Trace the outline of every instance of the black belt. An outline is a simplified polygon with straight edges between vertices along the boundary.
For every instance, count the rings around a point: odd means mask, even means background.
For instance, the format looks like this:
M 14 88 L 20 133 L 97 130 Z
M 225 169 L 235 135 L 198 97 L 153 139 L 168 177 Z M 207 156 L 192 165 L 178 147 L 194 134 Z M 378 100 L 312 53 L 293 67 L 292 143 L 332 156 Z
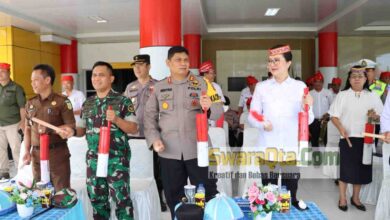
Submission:
M 66 142 L 61 142 L 57 143 L 49 144 L 49 149 L 52 149 L 64 146 L 66 146 Z M 39 150 L 40 148 L 40 146 L 33 146 L 33 148 L 35 148 Z
M 145 137 L 141 137 L 137 136 L 136 137 L 132 136 L 127 137 L 130 139 L 145 139 Z

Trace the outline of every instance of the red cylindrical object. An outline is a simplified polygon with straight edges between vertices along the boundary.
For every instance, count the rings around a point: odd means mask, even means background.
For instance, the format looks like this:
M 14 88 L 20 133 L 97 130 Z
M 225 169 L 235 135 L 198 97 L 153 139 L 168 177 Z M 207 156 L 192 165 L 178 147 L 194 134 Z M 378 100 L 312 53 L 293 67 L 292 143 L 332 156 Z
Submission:
M 183 36 L 184 46 L 189 52 L 190 64 L 190 68 L 193 69 L 198 69 L 200 65 L 200 56 L 201 46 L 200 44 L 201 40 L 201 36 L 198 34 L 186 34 Z
M 100 127 L 99 141 L 98 152 L 99 153 L 103 154 L 107 154 L 109 153 L 110 145 L 110 134 L 111 122 L 109 121 L 107 121 L 107 127 L 104 126 Z M 108 110 L 112 110 L 112 106 L 108 106 Z
M 78 64 L 77 45 L 77 40 L 72 40 L 71 43 L 71 45 L 61 45 L 60 48 L 60 53 L 61 69 L 61 73 L 78 73 Z
M 141 0 L 140 3 L 140 48 L 155 46 L 164 46 L 181 45 L 181 0 Z
M 98 152 L 102 154 L 107 154 L 109 153 L 110 143 L 110 129 L 107 127 L 101 127 L 100 129 L 99 144 L 98 148 Z
M 309 112 L 309 107 L 306 103 L 304 106 L 304 111 L 299 112 L 298 115 L 298 141 L 308 141 L 309 139 L 309 122 L 308 124 L 309 119 L 309 115 L 308 110 Z M 304 96 L 308 95 L 309 91 L 309 88 L 307 87 L 305 88 L 304 89 Z
M 366 123 L 365 126 L 365 133 L 375 133 L 375 125 L 370 123 Z M 374 139 L 371 137 L 369 137 L 365 136 L 364 139 L 364 143 L 366 144 L 370 144 L 374 143 Z
M 199 114 L 196 115 L 197 140 L 199 142 L 207 142 L 208 140 L 208 125 L 207 112 Z
M 300 112 L 299 111 L 298 118 L 298 140 L 301 141 L 308 141 L 309 139 L 309 133 L 308 118 L 309 120 L 308 112 L 304 111 Z
M 49 142 L 50 144 L 49 136 L 48 134 L 40 134 L 40 160 L 49 160 Z

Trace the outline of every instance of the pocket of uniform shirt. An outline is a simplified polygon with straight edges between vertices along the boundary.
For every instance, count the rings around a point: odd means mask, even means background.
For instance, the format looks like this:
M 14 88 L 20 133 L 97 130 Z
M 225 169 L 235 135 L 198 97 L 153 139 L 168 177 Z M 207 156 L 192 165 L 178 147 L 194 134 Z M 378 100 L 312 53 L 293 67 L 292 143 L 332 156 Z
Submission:
M 159 106 L 161 111 L 172 111 L 173 109 L 173 91 L 168 91 L 160 93 L 158 98 L 159 102 Z
M 47 112 L 51 118 L 53 118 L 57 119 L 58 115 L 59 117 L 60 111 L 57 109 L 51 109 L 49 110 L 50 109 L 46 110 L 49 112 Z
M 173 109 L 173 100 L 171 99 L 167 100 L 169 99 L 164 99 L 166 100 L 160 100 L 159 103 L 160 111 L 164 112 L 165 111 L 172 111 Z
M 5 93 L 6 98 L 7 97 L 10 97 L 15 96 L 15 91 L 11 90 L 7 90 Z

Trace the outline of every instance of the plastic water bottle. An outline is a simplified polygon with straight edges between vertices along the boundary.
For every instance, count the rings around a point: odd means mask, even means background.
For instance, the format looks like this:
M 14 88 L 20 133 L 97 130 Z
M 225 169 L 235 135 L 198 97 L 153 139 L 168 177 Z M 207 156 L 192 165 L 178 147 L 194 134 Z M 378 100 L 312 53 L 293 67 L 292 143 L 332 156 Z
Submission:
M 41 202 L 42 208 L 47 208 L 51 207 L 51 200 L 53 196 L 55 193 L 55 189 L 52 184 L 51 182 L 48 182 L 46 186 L 46 189 L 44 190 L 43 191 L 44 194 L 42 198 L 41 197 L 42 201 Z
M 56 194 L 55 193 L 55 189 L 51 182 L 48 182 L 47 185 L 47 189 L 50 190 L 52 195 Z
M 195 195 L 195 204 L 203 208 L 204 208 L 205 204 L 205 197 L 206 191 L 202 183 L 201 182 L 198 186 L 197 191 Z
M 291 195 L 289 190 L 287 190 L 287 187 L 283 185 L 280 193 L 281 199 L 280 203 L 281 207 L 280 212 L 284 213 L 289 212 L 291 205 Z

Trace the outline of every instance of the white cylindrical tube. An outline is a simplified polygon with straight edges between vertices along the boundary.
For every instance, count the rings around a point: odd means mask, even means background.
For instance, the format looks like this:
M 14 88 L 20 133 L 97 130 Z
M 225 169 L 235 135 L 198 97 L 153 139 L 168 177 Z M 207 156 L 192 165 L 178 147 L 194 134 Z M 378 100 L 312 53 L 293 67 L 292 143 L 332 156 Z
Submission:
M 208 152 L 209 154 L 208 147 L 208 142 L 197 142 L 197 154 L 198 166 L 201 167 L 207 167 L 209 164 L 209 159 Z
M 108 162 L 109 154 L 104 154 L 98 153 L 97 167 L 96 174 L 97 177 L 107 177 L 108 166 Z
M 41 178 L 41 182 L 47 183 L 50 182 L 50 177 L 49 164 L 49 160 L 41 160 L 40 162 Z
M 373 146 L 373 144 L 364 144 L 363 150 L 363 154 L 362 163 L 366 165 L 371 165 L 372 163 Z

